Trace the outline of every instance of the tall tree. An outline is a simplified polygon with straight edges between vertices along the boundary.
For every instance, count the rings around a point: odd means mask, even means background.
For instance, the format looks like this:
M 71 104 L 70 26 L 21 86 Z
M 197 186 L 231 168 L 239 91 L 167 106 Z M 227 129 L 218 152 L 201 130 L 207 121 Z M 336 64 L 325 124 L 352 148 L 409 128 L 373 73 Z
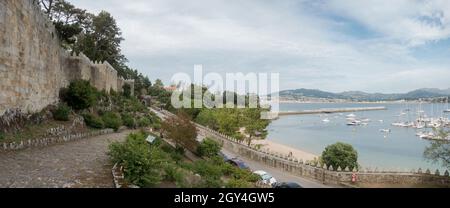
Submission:
M 120 29 L 117 25 L 116 21 L 111 15 L 111 14 L 105 11 L 101 11 L 98 15 L 92 17 L 92 25 L 84 30 L 86 30 L 85 34 L 81 35 L 78 42 L 75 47 L 76 52 L 82 52 L 91 59 L 97 61 L 108 61 L 111 65 L 117 69 L 120 69 L 124 67 L 127 60 L 121 52 L 120 44 L 124 40 Z
M 103 11 L 96 15 L 88 13 L 86 10 L 78 8 L 66 0 L 37 0 L 45 14 L 53 21 L 63 47 L 67 49 L 78 53 L 82 52 L 93 61 L 107 61 L 117 70 L 118 75 L 126 79 L 135 79 L 135 94 L 139 95 L 150 90 L 151 83 L 148 77 L 142 75 L 136 70 L 132 69 L 126 65 L 127 60 L 121 52 L 121 48 L 120 44 L 124 40 L 115 19 L 107 12 Z
M 54 8 L 54 4 L 56 0 L 39 0 L 38 3 L 40 4 L 43 9 L 45 13 L 49 15 L 53 9 Z
M 159 79 L 158 78 L 155 82 L 154 86 L 152 87 L 159 88 L 164 88 L 164 86 L 163 82 Z
M 241 126 L 245 127 L 246 131 L 246 132 L 249 136 L 248 141 L 248 145 L 250 146 L 252 142 L 252 140 L 257 138 L 262 139 L 264 139 L 267 135 L 268 134 L 266 129 L 270 123 L 268 120 L 261 119 L 262 108 L 246 108 L 246 109 L 242 109 L 242 113 L 243 121 L 241 125 Z
M 57 32 L 59 37 L 62 42 L 62 46 L 68 49 L 72 49 L 76 41 L 76 36 L 80 34 L 83 30 L 83 26 L 88 25 L 88 20 L 90 16 L 85 10 L 77 8 L 72 4 L 64 0 L 40 0 L 39 3 L 44 12 L 54 23 Z
M 442 130 L 435 130 L 438 136 L 441 140 L 442 141 L 435 141 L 430 145 L 432 146 L 427 147 L 424 153 L 425 158 L 432 162 L 439 164 L 446 168 L 450 168 L 450 142 L 446 139 L 449 138 L 449 132 Z
M 323 162 L 329 166 L 332 166 L 334 170 L 336 170 L 340 167 L 343 169 L 347 168 L 351 169 L 358 168 L 358 154 L 356 150 L 354 149 L 352 145 L 338 142 L 338 143 L 329 146 L 324 150 L 322 154 L 322 158 Z

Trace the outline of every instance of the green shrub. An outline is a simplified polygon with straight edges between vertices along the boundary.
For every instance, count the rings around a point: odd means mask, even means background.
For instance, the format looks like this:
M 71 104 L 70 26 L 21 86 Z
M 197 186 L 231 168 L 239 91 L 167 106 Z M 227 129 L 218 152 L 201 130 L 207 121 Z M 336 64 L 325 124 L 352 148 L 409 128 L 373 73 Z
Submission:
M 100 129 L 104 128 L 104 124 L 103 120 L 99 117 L 93 114 L 87 113 L 88 114 L 84 114 L 83 117 L 87 126 L 98 129 Z
M 184 155 L 182 154 L 176 153 L 178 152 L 174 152 L 170 154 L 170 156 L 175 163 L 180 163 L 183 159 Z
M 53 118 L 58 121 L 69 121 L 69 116 L 71 112 L 70 106 L 69 108 L 66 104 L 60 104 L 57 108 L 53 113 Z
M 184 153 L 185 152 L 181 153 L 171 146 L 167 145 L 162 145 L 160 146 L 162 150 L 163 151 L 169 155 L 170 155 L 171 159 L 177 163 L 180 163 L 178 162 L 182 161 L 184 154 Z M 184 149 L 183 150 L 184 152 Z
M 220 179 L 209 177 L 202 177 L 202 181 L 201 182 L 198 186 L 198 188 L 223 188 L 224 186 L 224 184 L 222 180 Z
M 161 149 L 165 152 L 169 154 L 176 151 L 174 149 L 172 146 L 166 145 L 162 144 L 164 145 L 161 145 Z
M 184 155 L 186 151 L 185 148 L 180 145 L 177 145 L 175 149 L 175 151 L 177 154 Z
M 117 113 L 111 112 L 107 112 L 103 114 L 101 118 L 102 118 L 103 121 L 106 128 L 111 128 L 115 130 L 116 131 L 122 126 L 122 122 L 121 118 Z
M 196 173 L 202 176 L 203 177 L 208 177 L 216 179 L 220 179 L 223 174 L 222 171 L 221 167 L 215 164 L 210 161 L 202 160 L 195 162 L 193 168 L 195 173 Z
M 140 100 L 134 97 L 126 97 L 122 96 L 116 100 L 117 104 L 123 108 L 121 110 L 124 112 L 130 113 L 135 112 L 147 113 L 149 111 L 148 108 L 141 103 Z
M 234 172 L 233 170 L 232 176 L 233 178 L 239 180 L 243 180 L 247 181 L 251 183 L 255 183 L 260 180 L 260 177 L 258 175 L 254 174 L 251 172 L 247 170 L 245 170 L 238 168 L 234 167 Z
M 134 128 L 136 127 L 136 123 L 134 118 L 129 114 L 126 114 L 122 115 L 122 118 L 123 124 L 129 128 Z
M 124 168 L 125 179 L 130 183 L 144 188 L 149 187 L 153 187 L 161 182 L 163 178 L 165 165 L 168 161 L 164 152 L 160 148 L 150 145 L 145 141 L 146 135 L 141 133 L 130 134 L 124 143 L 114 143 L 110 145 L 108 154 L 113 162 L 121 164 Z
M 161 130 L 161 123 L 154 123 L 150 126 L 155 130 L 157 131 Z
M 0 141 L 4 140 L 5 138 L 5 134 L 2 132 L 0 132 Z
M 115 97 L 119 95 L 115 90 L 111 88 L 109 94 L 113 97 Z
M 124 84 L 122 88 L 123 88 L 123 96 L 128 98 L 131 97 L 131 86 L 128 84 Z
M 252 183 L 245 180 L 237 179 L 232 179 L 226 184 L 226 188 L 254 188 L 254 184 L 252 184 Z
M 147 127 L 151 125 L 151 121 L 147 118 L 145 117 L 141 117 L 143 118 L 139 119 L 138 124 L 139 127 Z
M 343 169 L 347 167 L 351 168 L 349 169 L 357 168 L 358 166 L 357 159 L 358 161 L 358 154 L 356 150 L 349 144 L 342 143 L 338 142 L 338 143 L 328 146 L 322 154 L 322 158 L 323 162 L 324 163 L 329 166 L 332 165 L 335 171 L 336 170 L 340 167 Z
M 183 175 L 178 169 L 175 165 L 168 165 L 165 169 L 165 177 L 164 177 L 166 181 L 172 182 L 176 182 L 178 187 L 179 186 L 182 185 L 184 181 L 182 180 L 184 179 Z
M 223 163 L 223 165 L 221 165 L 221 168 L 224 175 L 229 176 L 234 175 L 232 174 L 236 171 L 236 167 L 228 163 Z M 223 160 L 221 157 L 220 159 L 223 161 Z
M 215 141 L 209 138 L 204 139 L 206 140 L 201 141 L 203 142 L 198 146 L 197 150 L 197 154 L 201 157 L 212 157 L 218 155 L 218 154 L 222 148 L 222 145 L 221 145 Z
M 66 101 L 69 106 L 76 110 L 79 110 L 86 109 L 94 105 L 96 101 L 97 90 L 93 87 L 91 86 L 89 81 L 81 80 L 77 80 L 79 81 L 75 81 L 71 82 L 68 88 L 61 91 L 61 98 L 65 101 Z

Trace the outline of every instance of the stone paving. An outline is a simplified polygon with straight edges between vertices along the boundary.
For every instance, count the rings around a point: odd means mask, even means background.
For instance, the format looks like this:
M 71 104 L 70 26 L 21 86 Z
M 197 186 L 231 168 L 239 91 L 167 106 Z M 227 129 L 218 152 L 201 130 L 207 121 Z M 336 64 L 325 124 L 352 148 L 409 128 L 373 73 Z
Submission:
M 0 153 L 0 188 L 97 188 L 113 188 L 114 186 L 111 171 L 112 166 L 106 154 L 109 144 L 115 141 L 124 141 L 130 131 L 124 131 L 124 132 L 99 136 L 67 143 L 36 149 L 29 149 L 21 151 Z

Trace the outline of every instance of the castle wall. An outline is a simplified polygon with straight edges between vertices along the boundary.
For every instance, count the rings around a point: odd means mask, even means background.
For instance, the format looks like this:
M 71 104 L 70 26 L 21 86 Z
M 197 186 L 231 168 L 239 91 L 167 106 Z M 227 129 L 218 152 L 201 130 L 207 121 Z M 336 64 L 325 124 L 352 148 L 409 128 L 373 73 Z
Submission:
M 0 117 L 7 109 L 19 109 L 26 113 L 37 112 L 51 104 L 56 104 L 59 100 L 59 90 L 74 80 L 79 79 L 89 80 L 97 89 L 109 91 L 111 90 L 120 91 L 124 82 L 117 74 L 116 70 L 108 63 L 94 63 L 82 54 L 72 56 L 60 46 L 56 31 L 52 23 L 41 11 L 38 5 L 32 0 L 0 0 Z
M 16 1 L 0 0 L 0 81 L 0 115 L 8 108 L 19 108 L 25 111 L 35 111 L 43 108 L 49 104 L 57 102 L 59 89 L 67 84 L 66 73 L 63 68 L 65 58 L 67 54 L 61 48 L 54 28 L 48 20 L 42 16 L 38 8 L 31 1 L 23 0 Z

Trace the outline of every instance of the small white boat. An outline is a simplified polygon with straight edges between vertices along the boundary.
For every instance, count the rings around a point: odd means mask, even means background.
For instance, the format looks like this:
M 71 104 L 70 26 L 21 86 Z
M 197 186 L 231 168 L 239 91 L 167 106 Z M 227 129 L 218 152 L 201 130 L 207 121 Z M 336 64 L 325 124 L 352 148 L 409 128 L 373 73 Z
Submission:
M 446 109 L 448 110 L 444 110 L 444 113 L 450 113 L 450 109 Z
M 352 114 L 347 115 L 346 117 L 349 118 L 355 118 L 356 116 L 356 115 L 352 113 Z
M 432 132 L 420 132 L 415 135 L 419 136 L 421 139 L 430 140 L 446 140 L 447 138 L 444 139 L 440 138 L 437 136 Z
M 410 127 L 414 127 L 414 123 L 408 122 L 394 122 L 396 123 L 392 123 L 392 126 L 400 127 L 404 127 L 408 128 Z
M 380 129 L 380 132 L 387 133 L 391 133 L 391 129 Z
M 434 134 L 430 133 L 426 134 L 425 134 L 418 136 L 422 139 L 431 140 L 435 139 L 435 138 Z
M 349 120 L 347 124 L 349 126 L 358 126 L 363 125 L 361 121 L 354 119 L 353 120 Z
M 397 122 L 393 123 L 390 125 L 398 127 L 403 127 L 404 124 L 400 122 Z
M 352 122 L 348 122 L 347 125 L 350 126 L 358 126 L 359 124 L 354 121 Z
M 419 123 L 417 124 L 415 124 L 414 128 L 419 129 L 423 129 L 427 126 L 425 124 Z
M 323 123 L 329 123 L 331 121 L 327 118 L 321 121 L 325 122 Z

